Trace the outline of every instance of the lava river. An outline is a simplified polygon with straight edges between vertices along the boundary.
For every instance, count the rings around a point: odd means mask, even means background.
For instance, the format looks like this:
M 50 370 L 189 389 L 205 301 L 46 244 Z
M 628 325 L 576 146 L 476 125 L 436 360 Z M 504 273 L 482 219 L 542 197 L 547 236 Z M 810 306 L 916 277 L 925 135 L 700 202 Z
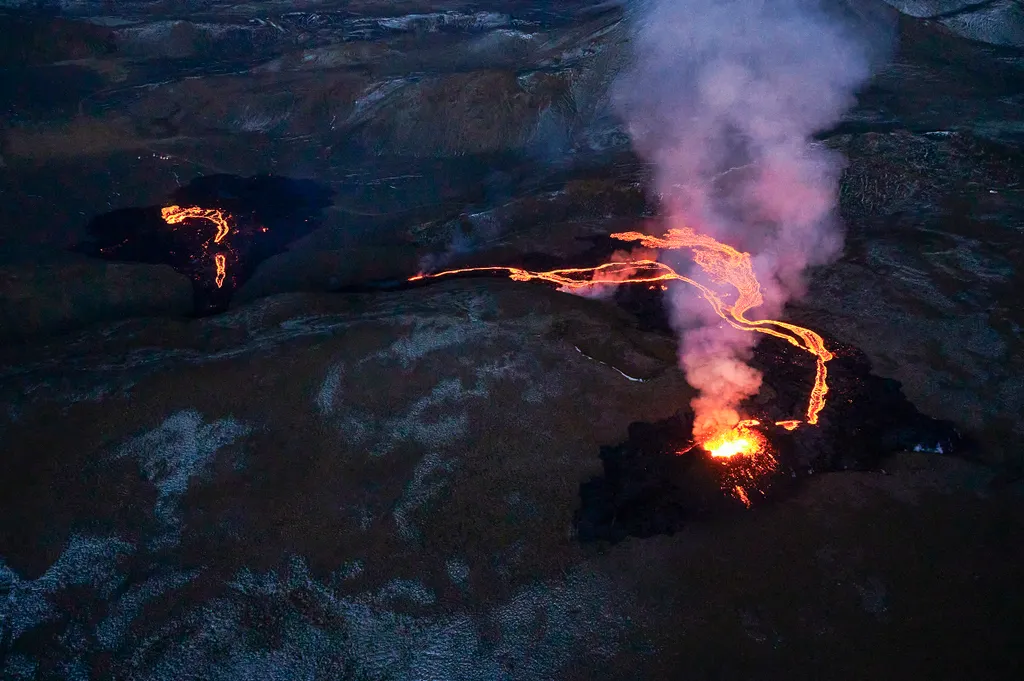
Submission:
M 677 281 L 694 286 L 719 317 L 734 327 L 746 331 L 767 334 L 784 340 L 816 357 L 816 371 L 803 419 L 776 421 L 775 425 L 791 431 L 804 424 L 815 425 L 825 404 L 828 391 L 826 363 L 833 358 L 820 335 L 809 329 L 782 321 L 769 319 L 752 319 L 746 314 L 764 303 L 760 284 L 754 272 L 750 255 L 686 227 L 670 229 L 663 237 L 634 232 L 612 233 L 613 238 L 659 251 L 690 249 L 693 260 L 713 284 L 707 285 L 681 274 L 665 263 L 649 258 L 630 258 L 608 262 L 592 267 L 531 271 L 519 268 L 497 266 L 454 269 L 413 276 L 410 281 L 477 272 L 503 272 L 516 282 L 538 280 L 555 284 L 563 291 L 580 293 L 596 287 L 629 284 L 662 285 Z M 763 471 L 775 468 L 767 438 L 756 428 L 761 425 L 757 420 L 740 420 L 731 429 L 714 434 L 697 443 L 716 460 L 729 461 L 742 457 L 746 463 L 742 468 Z M 733 492 L 746 504 L 750 504 L 744 483 L 736 481 Z M 680 451 L 685 454 L 695 444 Z

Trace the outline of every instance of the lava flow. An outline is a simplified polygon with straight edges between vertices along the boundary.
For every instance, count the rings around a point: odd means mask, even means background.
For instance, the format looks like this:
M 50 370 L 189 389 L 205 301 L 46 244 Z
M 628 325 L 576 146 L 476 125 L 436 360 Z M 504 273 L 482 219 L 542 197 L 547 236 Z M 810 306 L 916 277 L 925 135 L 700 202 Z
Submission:
M 816 424 L 828 393 L 826 363 L 833 357 L 820 335 L 806 328 L 776 320 L 752 320 L 746 317 L 746 312 L 763 304 L 760 285 L 753 271 L 750 255 L 686 228 L 671 229 L 663 238 L 635 232 L 614 233 L 611 237 L 624 241 L 638 242 L 645 247 L 663 250 L 691 249 L 696 263 L 714 282 L 731 286 L 736 290 L 736 299 L 730 303 L 709 287 L 679 273 L 665 263 L 645 258 L 608 262 L 594 267 L 557 269 L 548 271 L 534 272 L 519 268 L 498 266 L 455 269 L 411 277 L 410 281 L 474 272 L 504 272 L 515 281 L 539 280 L 555 284 L 565 291 L 582 291 L 594 286 L 632 284 L 652 284 L 680 281 L 695 286 L 722 319 L 738 329 L 763 333 L 782 339 L 816 357 L 816 374 L 805 415 L 807 424 Z M 803 421 L 786 419 L 775 424 L 789 430 L 797 428 Z
M 628 284 L 663 285 L 672 281 L 681 281 L 695 287 L 720 317 L 735 328 L 769 335 L 782 339 L 816 357 L 816 375 L 809 396 L 804 420 L 791 419 L 774 422 L 776 426 L 792 431 L 804 423 L 815 425 L 825 404 L 828 391 L 826 362 L 833 358 L 820 335 L 808 329 L 778 320 L 748 318 L 746 313 L 764 303 L 759 282 L 754 273 L 750 255 L 684 226 L 669 230 L 664 236 L 658 237 L 637 232 L 616 233 L 610 236 L 621 241 L 636 242 L 648 249 L 668 250 L 691 249 L 695 263 L 716 284 L 729 286 L 736 291 L 731 301 L 710 287 L 677 272 L 667 264 L 648 258 L 632 258 L 604 263 L 593 267 L 560 269 L 536 272 L 514 267 L 479 267 L 456 269 L 411 277 L 410 281 L 475 272 L 503 272 L 516 281 L 540 280 L 555 284 L 563 291 L 580 292 L 592 287 Z M 722 485 L 746 505 L 750 505 L 748 489 L 759 489 L 758 481 L 776 469 L 778 463 L 765 436 L 754 427 L 762 425 L 757 420 L 742 420 L 731 428 L 717 433 L 681 450 L 680 454 L 686 453 L 698 444 L 716 461 L 730 464 Z
M 695 263 L 716 283 L 727 284 L 736 289 L 737 297 L 733 304 L 727 304 L 712 290 L 677 274 L 673 277 L 696 286 L 718 315 L 736 328 L 768 334 L 784 340 L 816 357 L 816 375 L 806 411 L 806 423 L 816 424 L 828 391 L 826 362 L 833 358 L 820 335 L 806 328 L 776 320 L 750 320 L 745 316 L 748 311 L 764 303 L 760 285 L 754 273 L 750 255 L 719 242 L 709 236 L 699 234 L 687 227 L 669 230 L 663 238 L 635 232 L 616 233 L 611 236 L 624 241 L 638 241 L 645 247 L 666 250 L 691 248 Z M 796 421 L 783 421 L 776 424 L 791 430 L 796 427 Z
M 221 244 L 231 231 L 229 223 L 230 215 L 219 209 L 209 209 L 198 207 L 184 207 L 173 205 L 162 208 L 161 215 L 164 221 L 170 225 L 178 225 L 189 219 L 204 219 L 214 224 L 218 230 L 211 241 L 215 244 Z M 223 253 L 218 253 L 214 255 L 215 277 L 215 283 L 218 289 L 223 286 L 227 273 L 227 256 Z M 203 243 L 203 250 L 208 252 L 210 241 Z

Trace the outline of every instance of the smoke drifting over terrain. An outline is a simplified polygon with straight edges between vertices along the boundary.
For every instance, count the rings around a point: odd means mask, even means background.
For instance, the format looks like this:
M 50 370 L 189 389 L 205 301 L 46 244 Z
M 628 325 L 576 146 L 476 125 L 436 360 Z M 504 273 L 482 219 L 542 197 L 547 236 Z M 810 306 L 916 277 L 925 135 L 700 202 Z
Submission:
M 842 3 L 813 0 L 651 0 L 632 9 L 633 59 L 613 87 L 613 102 L 625 120 L 636 150 L 655 165 L 655 183 L 670 227 L 684 224 L 751 254 L 766 303 L 757 315 L 776 317 L 787 300 L 801 293 L 805 268 L 828 262 L 840 253 L 842 238 L 835 212 L 842 157 L 811 141 L 814 134 L 832 126 L 854 102 L 854 91 L 866 81 L 890 34 L 885 26 Z M 681 337 L 680 360 L 690 382 L 700 393 L 693 403 L 696 412 L 695 433 L 736 421 L 735 407 L 740 400 L 757 392 L 762 376 L 744 363 L 758 335 L 730 328 L 691 291 L 680 287 L 670 292 L 671 318 Z

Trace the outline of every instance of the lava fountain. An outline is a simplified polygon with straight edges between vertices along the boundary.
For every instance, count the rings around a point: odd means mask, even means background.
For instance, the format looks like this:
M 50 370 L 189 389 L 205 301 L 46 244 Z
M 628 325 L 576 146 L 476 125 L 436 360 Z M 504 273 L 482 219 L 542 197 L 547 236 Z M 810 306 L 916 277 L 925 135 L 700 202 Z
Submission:
M 755 454 L 765 448 L 766 444 L 764 437 L 761 433 L 752 428 L 761 424 L 756 420 L 745 420 L 738 423 L 733 429 L 721 432 L 709 440 L 702 443 L 703 448 L 715 459 L 731 459 L 737 456 L 747 456 Z
M 761 422 L 751 419 L 739 421 L 732 429 L 723 431 L 700 444 L 710 456 L 713 462 L 730 466 L 723 476 L 723 487 L 732 493 L 747 507 L 751 506 L 751 493 L 755 491 L 764 494 L 759 482 L 777 469 L 778 463 L 764 434 L 755 429 Z

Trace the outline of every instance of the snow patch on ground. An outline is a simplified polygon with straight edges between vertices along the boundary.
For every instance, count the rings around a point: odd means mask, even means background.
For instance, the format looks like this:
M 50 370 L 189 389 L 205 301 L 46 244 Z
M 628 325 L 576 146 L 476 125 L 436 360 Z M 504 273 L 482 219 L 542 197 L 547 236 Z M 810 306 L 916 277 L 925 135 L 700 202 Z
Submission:
M 180 500 L 186 492 L 191 479 L 204 473 L 220 449 L 251 433 L 250 427 L 231 418 L 205 423 L 201 414 L 193 410 L 184 410 L 171 415 L 158 427 L 127 442 L 117 451 L 116 458 L 132 458 L 137 460 L 141 473 L 157 487 L 158 496 L 154 512 L 157 518 L 167 526 L 177 525 Z
M 413 81 L 407 78 L 396 78 L 374 84 L 368 88 L 354 101 L 350 114 L 345 122 L 345 126 L 351 126 L 366 120 L 393 94 L 397 92 Z
M 486 391 L 474 388 L 467 391 L 459 378 L 444 378 L 426 395 L 414 401 L 401 413 L 391 417 L 380 418 L 359 408 L 341 404 L 340 396 L 341 374 L 332 369 L 324 380 L 314 402 L 321 414 L 338 413 L 334 421 L 342 436 L 352 445 L 367 446 L 371 456 L 378 457 L 390 454 L 401 442 L 412 441 L 425 448 L 446 447 L 465 436 L 468 426 L 468 415 L 462 401 L 472 397 L 486 397 Z
M 70 586 L 93 586 L 108 596 L 121 581 L 115 577 L 115 568 L 119 560 L 133 551 L 131 545 L 117 538 L 73 535 L 55 563 L 36 580 L 24 580 L 0 559 L 0 593 L 7 594 L 0 603 L 0 641 L 16 642 L 25 632 L 57 617 L 58 613 L 52 599 L 55 594 Z
M 357 678 L 371 680 L 455 679 L 473 681 L 556 678 L 573 658 L 603 659 L 615 654 L 625 619 L 614 613 L 602 580 L 581 570 L 569 573 L 564 581 L 539 583 L 519 590 L 509 600 L 485 612 L 453 611 L 433 603 L 433 594 L 416 580 L 392 580 L 382 589 L 349 595 L 313 579 L 303 561 L 296 559 L 287 571 L 258 574 L 245 569 L 231 584 L 228 593 L 191 613 L 168 636 L 162 657 L 135 677 L 141 679 L 324 678 Z M 247 613 L 254 608 L 282 614 L 260 632 L 251 630 Z M 301 616 L 293 606 L 296 601 L 303 604 Z M 403 611 L 411 606 L 416 615 Z M 483 632 L 498 632 L 496 638 Z
M 405 579 L 393 579 L 382 587 L 375 598 L 378 603 L 387 604 L 394 602 L 406 601 L 418 605 L 431 605 L 435 603 L 436 599 L 434 594 L 418 581 Z
M 448 576 L 452 583 L 458 586 L 464 586 L 469 578 L 470 569 L 466 562 L 458 558 L 454 558 L 446 561 L 446 571 Z
M 333 412 L 335 397 L 339 392 L 341 388 L 341 383 L 344 367 L 340 364 L 336 364 L 330 368 L 319 390 L 315 399 L 316 406 L 321 415 L 327 415 Z
M 192 582 L 200 574 L 199 569 L 182 572 L 174 572 L 164 575 L 158 575 L 131 586 L 127 590 L 116 602 L 112 603 L 105 618 L 96 628 L 95 635 L 102 647 L 107 650 L 114 650 L 125 641 L 131 623 L 140 616 L 146 603 L 167 592 L 178 589 Z
M 413 362 L 420 359 L 429 354 L 436 351 L 471 342 L 478 333 L 471 327 L 463 323 L 442 324 L 434 323 L 427 324 L 417 324 L 409 334 L 396 341 L 386 352 L 391 355 L 398 358 L 403 367 L 407 367 Z
M 440 493 L 449 482 L 442 475 L 451 472 L 455 466 L 452 461 L 443 459 L 434 452 L 423 457 L 414 470 L 413 475 L 403 494 L 394 507 L 393 516 L 399 535 L 407 541 L 416 541 L 422 539 L 422 533 L 412 521 L 412 515 Z

